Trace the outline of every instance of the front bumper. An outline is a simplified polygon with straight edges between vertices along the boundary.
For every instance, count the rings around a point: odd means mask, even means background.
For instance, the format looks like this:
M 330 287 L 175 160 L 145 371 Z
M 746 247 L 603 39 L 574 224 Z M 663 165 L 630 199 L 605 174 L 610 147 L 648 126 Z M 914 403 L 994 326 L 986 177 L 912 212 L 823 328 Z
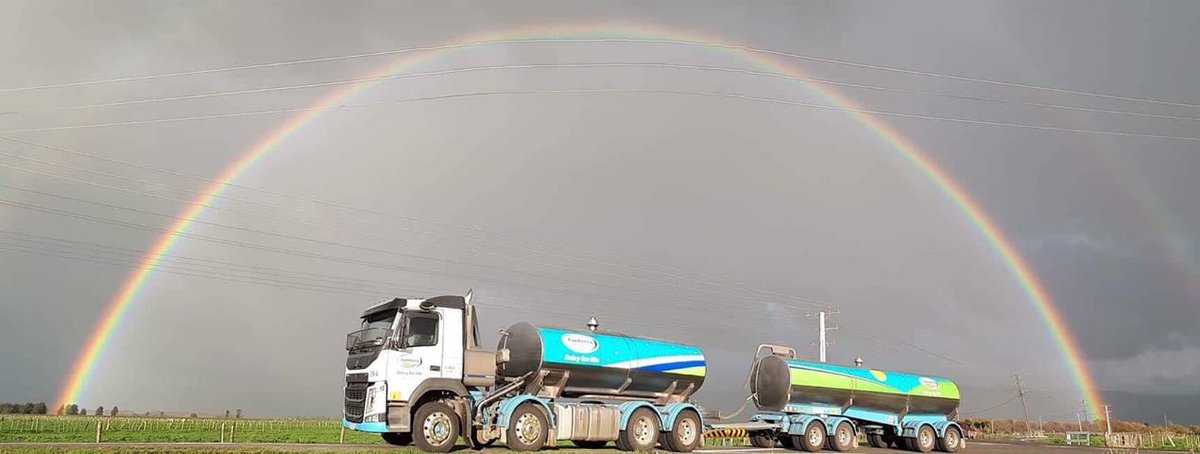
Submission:
M 372 422 L 356 423 L 343 419 L 343 426 L 352 430 L 363 432 L 378 433 L 384 433 L 389 432 L 386 422 Z

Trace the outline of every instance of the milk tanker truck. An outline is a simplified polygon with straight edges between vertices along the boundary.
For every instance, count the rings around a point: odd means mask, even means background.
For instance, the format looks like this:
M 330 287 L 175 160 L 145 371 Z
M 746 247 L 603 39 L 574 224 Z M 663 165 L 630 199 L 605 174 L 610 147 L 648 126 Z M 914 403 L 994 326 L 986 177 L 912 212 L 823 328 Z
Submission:
M 395 298 L 364 310 L 360 329 L 347 335 L 343 426 L 356 431 L 379 433 L 388 444 L 414 445 L 425 452 L 450 452 L 460 436 L 476 449 L 500 442 L 515 451 L 536 451 L 566 440 L 583 449 L 599 448 L 611 442 L 623 451 L 665 450 L 688 453 L 700 445 L 705 427 L 746 429 L 757 446 L 772 447 L 779 443 L 788 448 L 816 452 L 825 447 L 843 452 L 856 445 L 859 432 L 865 432 L 872 445 L 891 445 L 927 452 L 936 446 L 952 453 L 959 445 L 961 429 L 949 419 L 957 405 L 957 388 L 948 380 L 800 362 L 791 348 L 766 345 L 760 347 L 751 370 L 752 399 L 758 411 L 744 423 L 706 425 L 700 408 L 689 400 L 705 381 L 707 363 L 701 349 L 692 346 L 601 331 L 593 318 L 585 330 L 558 329 L 519 322 L 502 331 L 495 351 L 481 349 L 476 311 L 469 291 L 466 296 L 441 296 L 424 299 Z

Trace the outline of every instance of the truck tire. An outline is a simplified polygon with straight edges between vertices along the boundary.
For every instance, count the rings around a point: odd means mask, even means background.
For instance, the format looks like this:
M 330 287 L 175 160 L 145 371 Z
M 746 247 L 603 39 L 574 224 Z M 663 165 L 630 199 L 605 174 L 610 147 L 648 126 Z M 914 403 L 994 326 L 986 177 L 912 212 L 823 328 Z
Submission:
M 413 440 L 420 451 L 442 453 L 449 452 L 455 445 L 461 432 L 459 418 L 452 408 L 447 404 L 439 401 L 432 401 L 424 404 L 419 408 L 414 416 Z
M 604 440 L 572 440 L 572 443 L 576 446 L 582 449 L 601 449 L 605 447 L 608 442 Z
M 824 424 L 819 421 L 812 421 L 806 427 L 803 435 L 792 435 L 792 443 L 797 450 L 801 450 L 809 452 L 820 452 L 826 443 L 826 433 Z
M 937 449 L 942 452 L 953 453 L 957 452 L 961 446 L 962 438 L 960 430 L 955 427 L 948 427 L 945 432 L 944 436 L 937 441 Z
M 913 450 L 917 452 L 927 453 L 932 451 L 936 445 L 937 441 L 936 431 L 930 425 L 922 425 L 917 431 L 916 437 L 910 442 Z
M 386 443 L 397 446 L 407 446 L 411 445 L 413 441 L 413 437 L 412 433 L 381 433 L 382 438 Z
M 652 451 L 658 440 L 660 430 L 660 424 L 658 416 L 655 412 L 647 408 L 639 408 L 632 413 L 624 430 L 620 431 L 619 439 L 626 451 Z
M 878 433 L 867 433 L 867 440 L 869 445 L 874 448 L 884 448 L 888 447 L 888 443 L 884 439 L 883 435 Z
M 785 449 L 792 450 L 799 450 L 793 442 L 793 437 L 785 434 L 778 438 L 779 446 Z
M 775 448 L 776 438 L 772 432 L 768 431 L 756 431 L 749 434 L 752 446 L 759 448 Z
M 839 452 L 845 452 L 853 450 L 856 439 L 856 434 L 851 423 L 847 421 L 842 421 L 836 426 L 834 434 L 828 438 L 828 444 L 830 449 Z
M 545 413 L 535 404 L 527 402 L 518 406 L 510 418 L 506 434 L 506 442 L 509 449 L 516 451 L 536 451 L 542 449 L 546 442 L 549 428 Z
M 665 434 L 665 442 L 663 447 L 671 451 L 683 453 L 688 453 L 693 451 L 699 444 L 701 437 L 701 430 L 700 419 L 697 413 L 691 410 L 684 410 L 678 414 L 670 431 Z

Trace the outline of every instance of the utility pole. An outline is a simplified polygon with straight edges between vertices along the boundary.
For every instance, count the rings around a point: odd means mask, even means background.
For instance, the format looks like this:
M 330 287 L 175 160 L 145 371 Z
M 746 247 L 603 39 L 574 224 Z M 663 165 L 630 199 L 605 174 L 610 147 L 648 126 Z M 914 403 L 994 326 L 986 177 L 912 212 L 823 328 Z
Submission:
M 836 326 L 827 326 L 828 317 L 836 312 L 821 311 L 816 314 L 819 323 L 818 332 L 819 362 L 822 363 L 827 363 L 827 346 L 833 343 L 827 340 L 827 332 L 838 329 Z M 807 314 L 811 317 L 814 314 Z
M 1082 421 L 1080 413 L 1076 412 L 1078 413 L 1075 414 L 1077 418 L 1078 429 L 1081 433 L 1083 430 Z
M 1111 424 L 1110 409 L 1108 404 L 1105 404 L 1104 409 L 1105 413 L 1106 431 L 1106 435 L 1111 435 L 1112 431 Z
M 1039 432 L 1044 432 L 1044 429 L 1043 416 L 1039 415 Z
M 1016 383 L 1017 391 L 1021 401 L 1027 433 L 1031 434 L 1031 425 L 1025 399 L 1025 391 L 1023 388 L 1020 375 L 1013 374 L 1013 377 Z
M 827 348 L 826 333 L 826 312 L 822 311 L 819 314 L 819 362 L 826 363 L 827 356 L 826 353 Z
M 1083 400 L 1082 403 L 1083 416 L 1083 420 L 1088 421 L 1089 423 L 1088 430 L 1090 433 L 1091 429 L 1090 417 L 1088 414 L 1088 404 L 1086 400 Z

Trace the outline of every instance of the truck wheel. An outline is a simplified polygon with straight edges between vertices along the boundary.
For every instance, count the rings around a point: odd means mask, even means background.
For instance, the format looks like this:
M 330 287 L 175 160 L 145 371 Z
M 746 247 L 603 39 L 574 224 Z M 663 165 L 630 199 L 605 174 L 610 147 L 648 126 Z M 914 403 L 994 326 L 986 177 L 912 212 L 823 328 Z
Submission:
M 413 437 L 411 433 L 382 433 L 381 435 L 384 441 L 389 444 L 399 446 L 406 446 L 411 445 L 413 441 Z
M 639 408 L 632 413 L 625 429 L 620 432 L 619 439 L 623 440 L 623 445 L 627 451 L 648 451 L 654 448 L 659 436 L 660 428 L 659 419 L 656 413 L 647 408 Z
M 413 438 L 418 449 L 427 452 L 436 452 L 441 453 L 448 452 L 454 447 L 461 432 L 458 416 L 450 406 L 442 402 L 427 402 L 419 408 L 414 417 L 415 428 L 414 426 Z
M 750 434 L 750 439 L 752 446 L 759 448 L 774 448 L 776 439 L 774 435 L 769 431 L 756 431 L 751 433 Z
M 576 446 L 582 449 L 601 449 L 605 447 L 608 442 L 604 440 L 573 440 L 572 443 Z
M 867 440 L 869 445 L 874 448 L 887 448 L 887 442 L 885 442 L 882 434 L 874 433 L 867 433 Z
M 848 421 L 841 421 L 836 427 L 833 436 L 829 438 L 828 442 L 830 449 L 839 452 L 845 452 L 853 449 L 856 436 L 853 426 Z
M 915 451 L 925 453 L 931 452 L 935 447 L 937 439 L 936 433 L 932 427 L 928 425 L 923 425 L 918 430 L 916 436 L 911 443 L 912 449 Z
M 820 452 L 824 446 L 826 441 L 826 433 L 824 424 L 819 421 L 811 421 L 808 425 L 802 435 L 793 435 L 792 443 L 797 448 L 809 452 Z
M 944 452 L 950 453 L 954 453 L 959 450 L 962 439 L 959 429 L 952 427 L 948 427 L 945 432 L 944 436 L 937 441 L 937 449 Z
M 693 410 L 683 410 L 676 418 L 670 432 L 665 435 L 666 442 L 664 447 L 672 451 L 684 453 L 692 452 L 700 442 L 700 417 Z
M 525 403 L 518 406 L 510 418 L 506 434 L 507 446 L 514 451 L 536 451 L 541 449 L 546 442 L 548 434 L 548 425 L 545 413 L 533 403 Z

